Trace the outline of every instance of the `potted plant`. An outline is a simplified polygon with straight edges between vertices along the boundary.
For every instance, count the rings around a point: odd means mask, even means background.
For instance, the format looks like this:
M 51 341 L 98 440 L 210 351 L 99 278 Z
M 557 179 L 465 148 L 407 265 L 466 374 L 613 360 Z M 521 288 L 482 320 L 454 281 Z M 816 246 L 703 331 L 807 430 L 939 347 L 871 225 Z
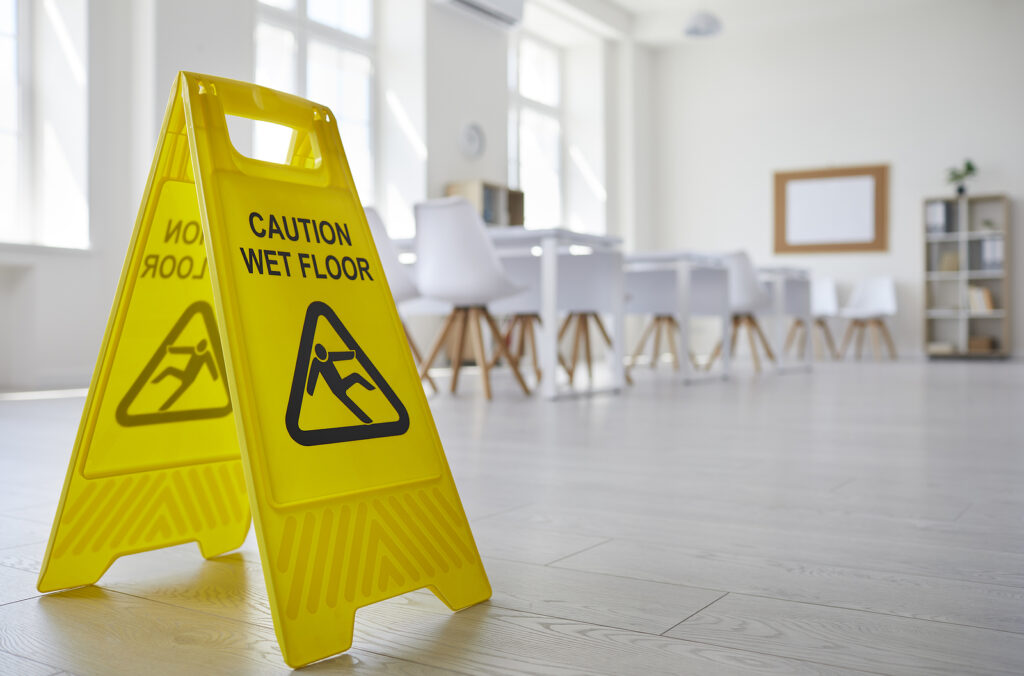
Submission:
M 953 167 L 948 170 L 948 182 L 956 185 L 958 195 L 963 196 L 966 191 L 966 180 L 976 174 L 976 168 L 970 159 L 965 159 L 962 167 Z

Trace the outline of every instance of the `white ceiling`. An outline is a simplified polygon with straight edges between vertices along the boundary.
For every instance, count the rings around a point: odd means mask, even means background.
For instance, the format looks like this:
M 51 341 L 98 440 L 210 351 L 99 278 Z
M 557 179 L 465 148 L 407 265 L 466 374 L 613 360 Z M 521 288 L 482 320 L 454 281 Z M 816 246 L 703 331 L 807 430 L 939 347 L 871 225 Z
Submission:
M 610 0 L 615 4 L 635 15 L 635 37 L 644 43 L 665 44 L 704 40 L 710 38 L 690 38 L 683 35 L 683 28 L 688 18 L 697 11 L 709 11 L 717 15 L 723 23 L 722 37 L 741 36 L 793 28 L 812 28 L 816 24 L 831 22 L 858 15 L 888 11 L 927 0 Z

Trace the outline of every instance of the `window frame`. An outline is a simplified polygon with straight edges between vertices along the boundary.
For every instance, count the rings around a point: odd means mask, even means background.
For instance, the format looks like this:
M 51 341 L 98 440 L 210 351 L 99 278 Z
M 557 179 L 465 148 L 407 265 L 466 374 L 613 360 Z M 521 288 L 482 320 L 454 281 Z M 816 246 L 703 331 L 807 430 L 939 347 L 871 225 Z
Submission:
M 381 62 L 379 33 L 381 18 L 381 3 L 377 0 L 369 0 L 371 5 L 371 30 L 368 38 L 363 38 L 343 30 L 319 23 L 308 16 L 308 0 L 296 0 L 294 9 L 282 9 L 256 0 L 257 9 L 253 29 L 253 53 L 255 57 L 257 47 L 255 37 L 259 25 L 265 23 L 280 29 L 291 31 L 296 39 L 295 85 L 297 95 L 308 98 L 308 49 L 311 39 L 367 57 L 371 63 L 369 127 L 374 203 L 380 201 L 379 187 L 385 184 L 381 164 L 382 148 L 379 119 L 381 99 L 379 67 Z
M 508 180 L 510 187 L 521 189 L 520 125 L 522 110 L 527 109 L 557 122 L 559 133 L 559 160 L 558 183 L 560 208 L 559 225 L 567 228 L 566 172 L 568 153 L 565 130 L 566 115 L 565 111 L 566 89 L 566 58 L 564 48 L 527 30 L 519 29 L 509 42 L 509 125 L 508 136 L 509 142 L 508 155 L 509 159 Z M 554 106 L 529 98 L 521 93 L 520 81 L 521 69 L 520 55 L 521 43 L 525 40 L 533 41 L 557 55 L 559 80 L 558 87 L 558 105 Z

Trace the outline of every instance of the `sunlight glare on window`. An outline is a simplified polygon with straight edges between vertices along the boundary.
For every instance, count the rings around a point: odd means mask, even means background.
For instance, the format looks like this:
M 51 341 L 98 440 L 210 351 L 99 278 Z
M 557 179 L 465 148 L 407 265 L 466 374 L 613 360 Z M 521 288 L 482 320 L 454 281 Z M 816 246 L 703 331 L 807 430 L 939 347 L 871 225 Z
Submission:
M 295 9 L 296 4 L 296 0 L 259 0 L 261 4 L 271 6 L 279 9 L 291 11 Z
M 519 45 L 519 61 L 518 66 L 519 90 L 522 96 L 549 106 L 558 106 L 560 102 L 560 89 L 561 85 L 559 55 L 556 51 L 528 38 L 524 38 Z
M 525 224 L 532 228 L 557 226 L 562 224 L 562 211 L 560 181 L 561 170 L 560 153 L 560 126 L 557 120 L 524 107 L 520 113 L 519 136 L 520 177 L 519 184 L 527 197 L 525 201 Z
M 295 35 L 292 31 L 261 22 L 256 28 L 256 53 L 255 76 L 256 83 L 271 88 L 292 93 L 296 91 L 295 72 L 295 65 L 297 57 L 297 45 Z M 265 161 L 284 162 L 291 134 L 289 129 L 272 124 L 254 124 L 252 136 L 253 141 L 252 156 Z
M 308 48 L 307 89 L 309 99 L 328 106 L 336 116 L 343 145 L 361 200 L 365 203 L 374 203 L 374 186 L 372 142 L 372 85 L 373 69 L 371 60 L 366 56 L 317 41 L 311 41 Z
M 310 19 L 321 24 L 338 29 L 361 38 L 370 38 L 372 30 L 372 5 L 371 0 L 307 0 L 307 14 Z

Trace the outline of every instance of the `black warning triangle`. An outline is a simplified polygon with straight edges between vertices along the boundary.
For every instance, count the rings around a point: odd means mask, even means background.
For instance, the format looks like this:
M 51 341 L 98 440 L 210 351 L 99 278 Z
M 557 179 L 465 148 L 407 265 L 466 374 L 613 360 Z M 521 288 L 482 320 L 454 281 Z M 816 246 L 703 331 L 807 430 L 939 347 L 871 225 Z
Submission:
M 286 427 L 291 437 L 299 444 L 309 446 L 401 435 L 409 429 L 409 416 L 402 402 L 340 320 L 331 307 L 321 301 L 314 301 L 307 308 L 298 350 L 293 381 L 286 412 Z M 348 419 L 338 426 L 303 429 L 300 425 L 300 416 L 304 397 L 313 393 L 321 382 L 334 396 L 359 422 L 354 424 Z M 398 419 L 376 422 L 347 394 L 354 388 L 380 391 Z M 337 352 L 329 352 L 322 343 L 316 342 L 316 328 L 322 316 L 347 349 Z M 368 376 L 369 381 L 359 373 L 351 373 L 342 379 L 334 362 L 355 361 Z
M 116 419 L 121 426 L 133 426 L 223 417 L 232 411 L 221 344 L 212 307 L 206 301 L 197 301 L 186 308 L 120 402 L 116 411 Z M 223 399 L 212 406 L 175 409 L 174 404 L 189 388 L 205 368 L 223 388 Z M 168 378 L 179 383 L 156 409 L 130 414 L 129 409 L 148 384 L 162 381 Z M 202 320 L 205 336 L 197 345 L 180 346 L 175 343 L 195 315 Z M 183 368 L 169 367 L 155 373 L 168 355 L 177 352 L 189 355 L 188 362 Z

